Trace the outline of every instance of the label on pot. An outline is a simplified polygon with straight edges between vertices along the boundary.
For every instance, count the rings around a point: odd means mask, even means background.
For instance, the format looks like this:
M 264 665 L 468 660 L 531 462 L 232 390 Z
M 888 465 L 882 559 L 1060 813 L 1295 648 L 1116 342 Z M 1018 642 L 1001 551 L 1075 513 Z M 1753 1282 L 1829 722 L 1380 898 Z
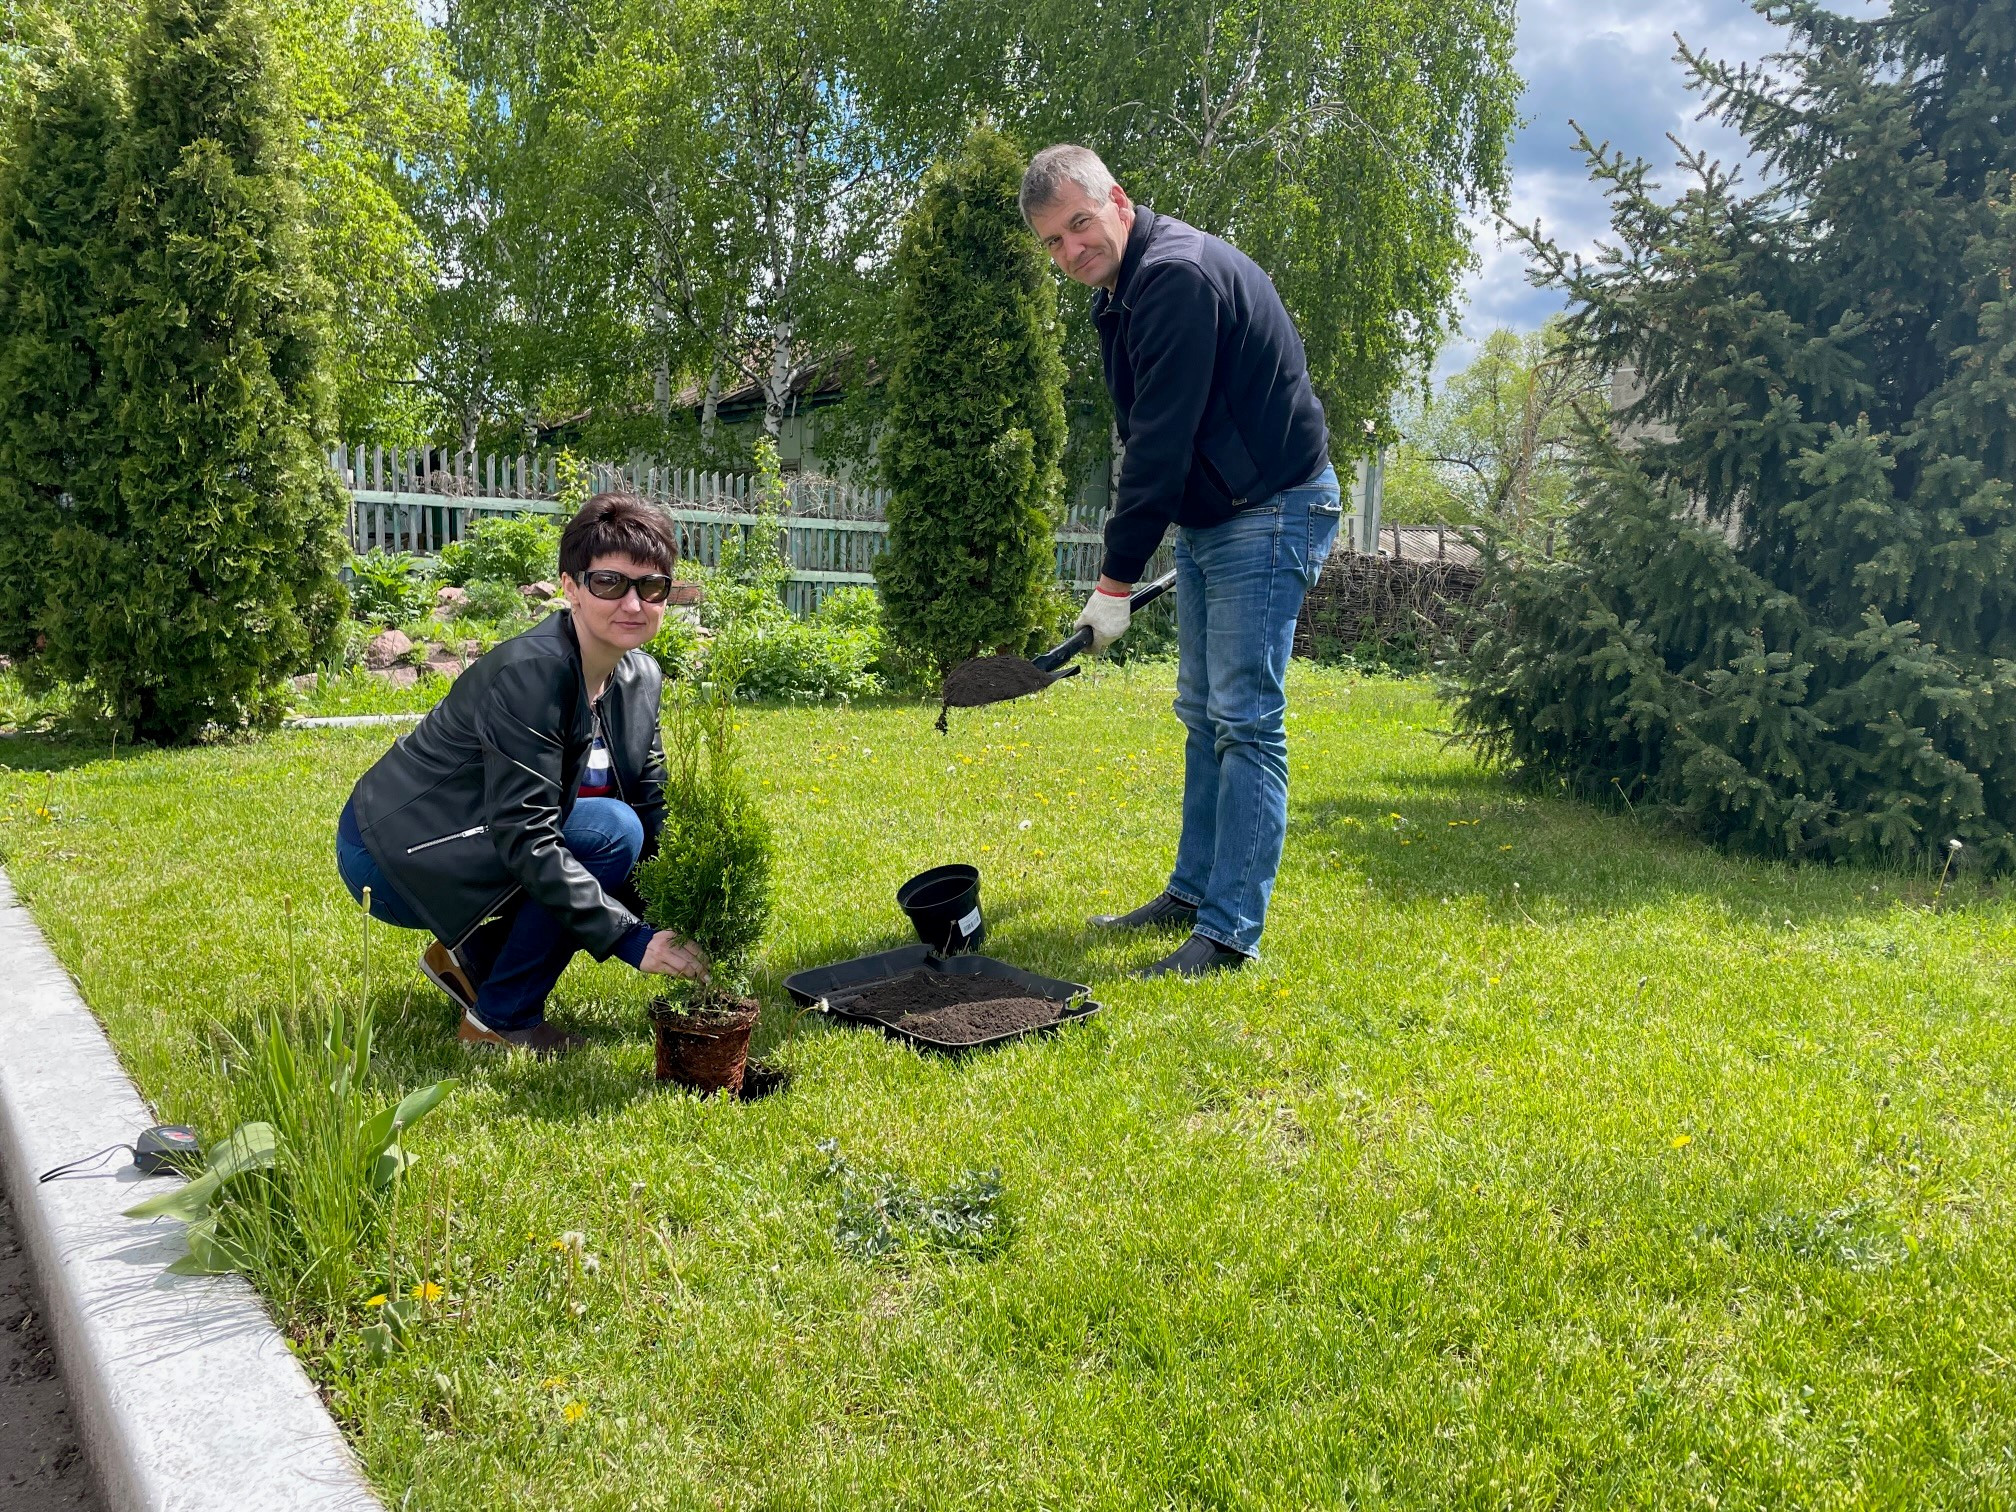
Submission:
M 982 917 L 980 908 L 975 907 L 958 921 L 956 927 L 962 938 L 972 935 L 980 926 Z

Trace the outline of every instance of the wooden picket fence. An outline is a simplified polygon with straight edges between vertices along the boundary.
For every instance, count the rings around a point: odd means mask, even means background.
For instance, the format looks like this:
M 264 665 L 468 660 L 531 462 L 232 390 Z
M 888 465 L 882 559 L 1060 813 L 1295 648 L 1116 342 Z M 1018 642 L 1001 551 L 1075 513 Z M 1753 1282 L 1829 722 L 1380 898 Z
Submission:
M 486 515 L 557 515 L 560 481 L 558 455 L 470 455 L 444 449 L 395 449 L 359 447 L 333 449 L 330 464 L 351 495 L 348 534 L 353 549 L 431 554 L 466 537 L 474 522 Z M 786 597 L 795 613 L 806 614 L 840 586 L 873 585 L 872 562 L 887 545 L 887 489 L 861 489 L 823 477 L 787 475 L 786 552 L 791 568 Z M 587 483 L 591 493 L 621 488 L 651 500 L 668 513 L 677 530 L 682 559 L 713 567 L 729 532 L 746 532 L 758 517 L 752 503 L 756 479 L 748 474 L 679 469 L 635 458 L 628 463 L 589 463 Z M 1103 553 L 1104 508 L 1073 504 L 1055 537 L 1059 582 L 1079 592 L 1095 586 Z M 1147 576 L 1159 575 L 1173 565 L 1173 547 L 1166 544 L 1147 568 Z M 1357 541 L 1355 515 L 1344 532 L 1345 540 Z M 1363 484 L 1362 469 L 1351 503 L 1355 505 Z

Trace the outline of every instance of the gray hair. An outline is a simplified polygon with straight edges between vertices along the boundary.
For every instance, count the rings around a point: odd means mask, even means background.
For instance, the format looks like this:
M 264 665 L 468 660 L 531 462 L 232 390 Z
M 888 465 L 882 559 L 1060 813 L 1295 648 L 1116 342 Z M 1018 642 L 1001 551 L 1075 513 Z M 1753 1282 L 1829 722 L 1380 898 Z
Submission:
M 1054 202 L 1066 183 L 1075 184 L 1096 201 L 1106 201 L 1117 181 L 1098 155 L 1088 148 L 1071 144 L 1057 144 L 1044 149 L 1035 155 L 1024 174 L 1019 193 L 1019 205 L 1025 221 Z

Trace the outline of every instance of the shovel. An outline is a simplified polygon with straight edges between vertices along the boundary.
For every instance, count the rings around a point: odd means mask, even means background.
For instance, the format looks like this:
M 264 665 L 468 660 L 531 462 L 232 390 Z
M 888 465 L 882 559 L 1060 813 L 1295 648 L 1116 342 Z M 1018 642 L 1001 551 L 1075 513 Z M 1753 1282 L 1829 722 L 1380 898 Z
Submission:
M 1010 700 L 1044 689 L 1063 678 L 1079 674 L 1081 667 L 1064 665 L 1093 644 L 1090 627 L 1080 627 L 1064 642 L 1035 658 L 1001 655 L 969 659 L 955 667 L 946 677 L 937 729 L 943 734 L 947 728 L 946 714 L 951 707 L 977 707 Z M 1134 591 L 1129 600 L 1130 616 L 1164 595 L 1174 586 L 1176 574 L 1174 570 Z

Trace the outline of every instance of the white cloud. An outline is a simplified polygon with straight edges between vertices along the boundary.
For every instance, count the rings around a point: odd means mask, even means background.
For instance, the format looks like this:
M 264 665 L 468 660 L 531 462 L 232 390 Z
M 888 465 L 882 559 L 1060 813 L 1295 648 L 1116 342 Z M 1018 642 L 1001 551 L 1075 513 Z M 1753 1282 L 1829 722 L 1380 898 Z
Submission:
M 1694 50 L 1731 61 L 1759 61 L 1781 45 L 1784 33 L 1755 14 L 1744 0 L 1668 0 L 1653 6 L 1641 0 L 1524 0 L 1518 26 L 1516 64 L 1527 85 L 1521 104 L 1522 125 L 1512 149 L 1513 174 L 1508 217 L 1518 225 L 1538 221 L 1560 245 L 1588 254 L 1608 228 L 1607 208 L 1574 146 L 1576 122 L 1595 140 L 1649 161 L 1670 186 L 1680 178 L 1668 133 L 1727 161 L 1744 156 L 1742 140 L 1716 122 L 1698 121 L 1701 99 L 1686 89 L 1684 67 L 1675 61 L 1675 32 Z M 1486 221 L 1475 226 L 1478 266 L 1467 281 L 1463 333 L 1448 343 L 1435 366 L 1438 379 L 1464 366 L 1483 335 L 1500 325 L 1529 330 L 1563 307 L 1560 295 L 1528 284 L 1525 252 Z M 1883 7 L 1854 0 L 1829 0 L 1832 9 L 1866 15 Z

